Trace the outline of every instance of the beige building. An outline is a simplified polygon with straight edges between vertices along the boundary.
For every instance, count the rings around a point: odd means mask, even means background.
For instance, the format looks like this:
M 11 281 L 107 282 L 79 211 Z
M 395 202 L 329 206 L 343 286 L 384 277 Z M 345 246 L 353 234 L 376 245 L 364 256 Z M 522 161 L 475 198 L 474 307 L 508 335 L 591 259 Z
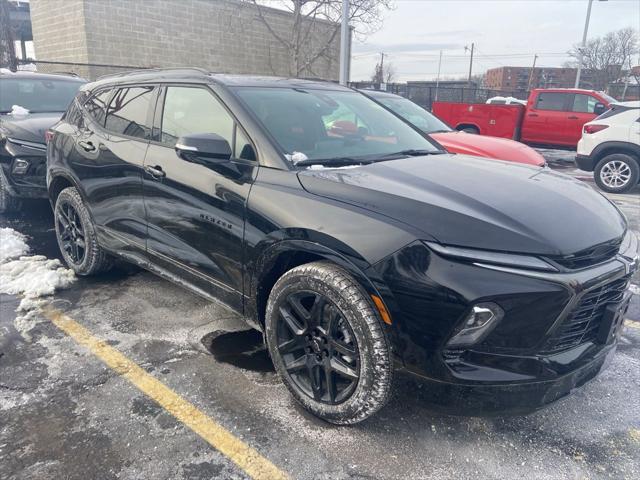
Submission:
M 45 61 L 121 66 L 125 68 L 98 66 L 87 68 L 62 64 L 39 64 L 38 69 L 74 71 L 90 78 L 132 67 L 159 67 L 196 66 L 217 72 L 296 76 L 296 68 L 291 51 L 282 44 L 270 30 L 282 38 L 289 39 L 293 28 L 293 17 L 288 12 L 263 7 L 260 14 L 254 5 L 235 0 L 30 0 L 31 18 L 36 60 Z M 329 46 L 307 67 L 298 75 L 337 80 L 339 73 L 339 52 L 340 34 L 332 35 L 339 25 L 324 21 L 304 24 L 310 29 L 309 41 L 304 43 L 301 53 L 309 58 L 319 51 L 322 44 Z

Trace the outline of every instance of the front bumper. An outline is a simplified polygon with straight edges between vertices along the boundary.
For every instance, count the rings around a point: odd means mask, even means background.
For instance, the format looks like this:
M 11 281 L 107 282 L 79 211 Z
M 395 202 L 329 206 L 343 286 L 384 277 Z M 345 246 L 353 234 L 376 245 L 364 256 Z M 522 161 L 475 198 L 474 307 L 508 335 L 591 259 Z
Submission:
M 6 140 L 0 151 L 0 167 L 8 185 L 10 193 L 14 196 L 24 198 L 47 198 L 46 181 L 46 150 L 44 145 L 34 144 L 30 142 L 27 144 L 12 140 Z M 28 162 L 28 168 L 23 172 L 17 173 L 15 170 L 16 159 L 20 159 Z
M 537 272 L 469 263 L 445 258 L 418 244 L 412 244 L 374 266 L 388 287 L 392 298 L 385 299 L 393 320 L 392 344 L 402 360 L 404 370 L 438 384 L 451 404 L 470 396 L 486 409 L 493 403 L 508 408 L 520 406 L 524 409 L 537 408 L 565 395 L 597 374 L 605 366 L 607 356 L 615 350 L 616 335 L 597 335 L 597 330 L 589 330 L 593 335 L 578 336 L 578 341 L 562 345 L 555 341 L 573 319 L 573 313 L 598 292 L 612 285 L 616 287 L 615 296 L 624 291 L 632 274 L 638 267 L 637 252 L 629 258 L 620 254 L 606 262 L 582 270 L 555 272 Z M 448 349 L 447 343 L 472 305 L 482 301 L 495 302 L 505 311 L 505 317 L 480 343 L 463 349 Z M 585 329 L 604 325 L 603 317 L 588 318 Z M 598 304 L 598 308 L 609 306 L 608 300 L 622 303 L 622 297 L 602 296 L 604 304 Z M 622 321 L 616 316 L 617 329 Z
M 579 169 L 592 172 L 595 168 L 595 160 L 589 155 L 585 155 L 577 154 L 575 160 L 577 165 Z

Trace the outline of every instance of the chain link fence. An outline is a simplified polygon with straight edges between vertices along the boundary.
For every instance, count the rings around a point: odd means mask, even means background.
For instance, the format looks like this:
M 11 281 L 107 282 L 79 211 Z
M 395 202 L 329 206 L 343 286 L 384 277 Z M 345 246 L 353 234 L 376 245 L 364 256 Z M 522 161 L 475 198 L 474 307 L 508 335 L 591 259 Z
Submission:
M 89 63 L 83 63 L 36 60 L 18 60 L 18 70 L 29 71 L 33 71 L 41 73 L 66 74 L 74 75 L 93 81 L 104 75 L 109 75 L 121 72 L 151 68 L 131 65 L 120 65 Z

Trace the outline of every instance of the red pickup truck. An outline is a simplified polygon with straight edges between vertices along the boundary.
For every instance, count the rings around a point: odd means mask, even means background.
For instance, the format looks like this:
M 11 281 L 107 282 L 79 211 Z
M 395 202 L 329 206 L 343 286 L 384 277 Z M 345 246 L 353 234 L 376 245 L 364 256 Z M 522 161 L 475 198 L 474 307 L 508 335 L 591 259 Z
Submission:
M 579 89 L 535 89 L 531 91 L 526 105 L 511 104 L 507 105 L 466 103 L 434 102 L 432 108 L 433 113 L 455 129 L 472 133 L 512 139 L 532 145 L 571 148 L 575 148 L 581 137 L 583 125 L 603 113 L 614 99 L 603 92 Z

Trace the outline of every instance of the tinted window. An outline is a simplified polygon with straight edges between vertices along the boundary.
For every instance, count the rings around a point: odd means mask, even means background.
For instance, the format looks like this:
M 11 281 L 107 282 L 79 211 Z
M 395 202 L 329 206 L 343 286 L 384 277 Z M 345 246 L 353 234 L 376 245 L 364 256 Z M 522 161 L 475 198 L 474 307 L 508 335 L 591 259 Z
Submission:
M 255 152 L 252 145 L 248 138 L 244 133 L 240 127 L 236 126 L 236 132 L 234 154 L 235 157 L 247 160 L 256 160 Z
M 1 78 L 0 83 L 0 112 L 11 112 L 13 104 L 27 109 L 32 112 L 65 112 L 83 82 L 74 80 L 39 79 L 21 78 Z
M 139 138 L 150 139 L 151 129 L 148 120 L 147 122 L 153 87 L 132 87 L 118 90 L 112 99 L 107 110 L 105 127 L 109 130 L 115 133 Z
M 104 120 L 106 112 L 106 103 L 108 100 L 111 90 L 105 90 L 91 97 L 85 104 L 85 108 L 94 120 L 101 125 L 104 126 Z
M 597 99 L 589 95 L 579 94 L 575 94 L 572 111 L 576 112 L 587 113 L 594 113 L 595 106 L 598 102 Z
M 81 127 L 83 124 L 83 119 L 81 110 L 78 106 L 77 101 L 73 101 L 64 116 L 67 123 Z
M 292 88 L 237 87 L 236 92 L 281 147 L 284 154 L 294 162 L 295 158 L 324 159 L 343 157 L 359 157 L 384 156 L 407 150 L 438 151 L 426 138 L 379 104 L 357 92 L 341 90 L 324 90 Z
M 233 146 L 233 136 L 234 120 L 211 92 L 202 88 L 180 87 L 168 87 L 165 98 L 162 120 L 161 142 L 173 147 L 179 137 L 186 134 L 201 133 L 214 133 L 223 137 Z
M 560 93 L 549 92 L 545 93 L 540 93 L 537 99 L 536 108 L 542 110 L 546 110 L 561 111 L 565 110 L 565 102 L 569 94 L 565 93 Z

